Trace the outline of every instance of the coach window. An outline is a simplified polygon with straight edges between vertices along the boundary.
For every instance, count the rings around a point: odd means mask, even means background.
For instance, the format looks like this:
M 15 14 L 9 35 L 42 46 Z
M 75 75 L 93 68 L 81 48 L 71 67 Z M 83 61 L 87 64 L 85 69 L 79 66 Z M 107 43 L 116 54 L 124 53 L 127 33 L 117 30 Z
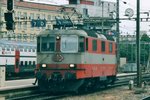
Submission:
M 25 66 L 27 66 L 27 61 L 25 61 Z
M 14 51 L 14 48 L 11 48 L 11 51 Z
M 27 49 L 25 47 L 24 52 L 27 52 Z
M 23 66 L 23 61 L 21 61 L 20 65 Z
M 29 47 L 28 51 L 31 52 L 31 49 Z
M 97 40 L 92 40 L 92 49 L 93 51 L 97 51 Z
M 7 51 L 10 51 L 10 48 L 7 48 Z
M 101 44 L 101 51 L 104 52 L 105 52 L 105 41 L 102 41 Z
M 79 52 L 84 52 L 85 50 L 84 40 L 85 38 L 84 37 L 80 37 L 79 40 Z
M 29 65 L 31 65 L 31 61 L 29 61 Z
M 16 59 L 16 68 L 20 67 L 19 66 L 19 61 L 20 60 Z
M 113 44 L 111 43 L 109 43 L 109 52 L 112 53 L 113 49 Z
M 20 51 L 23 52 L 23 48 L 20 48 Z
M 36 61 L 33 61 L 33 65 L 36 65 L 35 62 Z

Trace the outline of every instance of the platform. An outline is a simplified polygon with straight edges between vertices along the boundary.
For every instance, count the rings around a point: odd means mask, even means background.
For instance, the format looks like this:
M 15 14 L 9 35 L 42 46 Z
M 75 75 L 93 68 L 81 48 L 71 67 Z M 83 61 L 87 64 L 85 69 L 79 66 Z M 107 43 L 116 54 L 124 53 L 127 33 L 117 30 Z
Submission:
M 5 87 L 0 87 L 0 91 L 7 90 L 17 89 L 21 88 L 34 87 L 34 86 L 35 85 L 31 84 L 35 82 L 35 78 L 31 79 L 24 79 L 18 80 L 4 81 L 6 82 Z M 117 76 L 121 76 L 130 75 L 134 75 L 137 73 L 120 73 L 122 74 L 117 74 Z
M 18 80 L 6 81 L 4 82 L 6 83 L 4 87 L 0 87 L 0 91 L 9 90 L 23 88 L 31 87 L 35 86 L 31 83 L 34 83 L 35 79 L 20 79 L 22 80 Z

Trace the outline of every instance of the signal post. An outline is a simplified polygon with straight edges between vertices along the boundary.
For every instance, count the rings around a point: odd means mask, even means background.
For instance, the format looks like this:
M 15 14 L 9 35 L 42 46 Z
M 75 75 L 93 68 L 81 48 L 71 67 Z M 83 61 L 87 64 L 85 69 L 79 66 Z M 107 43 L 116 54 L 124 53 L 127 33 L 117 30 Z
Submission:
M 13 14 L 13 10 L 14 6 L 13 8 L 14 4 L 14 1 L 12 0 L 7 0 L 7 10 L 8 10 L 5 14 L 4 12 L 6 24 L 6 29 L 9 31 L 14 30 L 14 26 L 16 25 L 14 25 Z M 4 87 L 5 85 L 5 78 L 6 69 L 5 65 L 6 67 L 6 62 L 0 62 L 0 87 Z M 1 22 L 2 22 L 1 17 L 1 2 L 0 4 L 0 26 L 1 26 L 2 23 Z M 1 27 L 0 27 L 0 31 L 1 31 Z

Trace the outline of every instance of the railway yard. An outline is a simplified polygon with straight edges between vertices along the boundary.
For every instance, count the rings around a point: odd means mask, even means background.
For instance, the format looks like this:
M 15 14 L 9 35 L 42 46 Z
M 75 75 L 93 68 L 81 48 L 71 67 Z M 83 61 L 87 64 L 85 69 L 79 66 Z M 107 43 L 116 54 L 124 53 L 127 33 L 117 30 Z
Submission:
M 6 86 L 0 89 L 0 100 L 143 100 L 150 100 L 148 99 L 143 99 L 150 95 L 150 86 L 149 82 L 150 78 L 149 79 L 149 74 L 145 74 L 143 75 L 144 79 L 147 83 L 146 85 L 139 89 L 139 88 L 134 87 L 130 91 L 128 83 L 130 80 L 134 80 L 136 79 L 136 75 L 135 73 L 131 73 L 129 74 L 118 74 L 117 79 L 117 80 L 114 85 L 110 86 L 109 86 L 106 88 L 103 87 L 89 90 L 85 92 L 73 93 L 68 92 L 64 93 L 54 93 L 40 92 L 36 91 L 38 90 L 37 85 L 32 85 L 35 79 L 26 79 L 18 80 L 6 81 Z
M 140 12 L 140 0 L 137 0 L 137 5 L 136 13 L 134 12 L 134 8 L 123 8 L 121 3 L 129 5 L 128 2 L 120 0 L 111 1 L 103 0 L 0 0 L 0 100 L 150 100 L 150 36 L 149 34 L 150 30 L 140 29 L 140 22 L 149 22 L 150 9 L 148 12 Z M 130 23 L 120 26 L 125 21 L 136 21 L 136 26 L 132 26 L 134 29 L 124 34 L 124 29 L 129 29 L 125 26 L 130 26 Z M 140 16 L 140 14 L 147 14 L 147 17 Z M 125 13 L 122 13 L 123 9 Z

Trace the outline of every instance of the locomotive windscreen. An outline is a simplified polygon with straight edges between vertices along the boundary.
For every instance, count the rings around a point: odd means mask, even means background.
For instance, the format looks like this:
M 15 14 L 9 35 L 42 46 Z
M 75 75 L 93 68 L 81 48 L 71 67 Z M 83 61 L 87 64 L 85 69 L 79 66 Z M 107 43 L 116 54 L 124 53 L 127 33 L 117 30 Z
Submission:
M 75 35 L 68 35 L 70 36 L 66 35 L 63 35 L 61 38 L 61 52 L 68 53 L 73 53 L 78 52 L 78 37 Z

